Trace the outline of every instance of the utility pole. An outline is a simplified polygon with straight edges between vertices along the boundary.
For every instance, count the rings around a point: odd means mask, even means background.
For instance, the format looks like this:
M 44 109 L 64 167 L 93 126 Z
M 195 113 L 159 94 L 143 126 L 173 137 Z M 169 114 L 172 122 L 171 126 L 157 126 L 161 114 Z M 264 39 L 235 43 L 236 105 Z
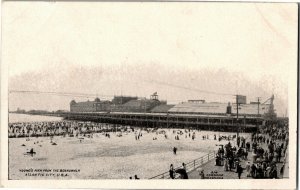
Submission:
M 144 112 L 146 115 L 146 100 L 147 98 L 145 96 L 144 103 Z
M 238 124 L 239 111 L 238 113 L 239 108 L 238 95 L 236 95 L 236 102 L 237 116 L 237 139 L 239 136 L 239 122 Z
M 257 101 L 258 109 L 258 117 L 259 115 L 259 109 L 260 101 L 260 97 L 257 97 Z
M 257 97 L 257 103 L 258 107 L 257 114 L 258 112 L 257 119 L 257 125 L 258 127 L 259 119 L 259 109 L 260 101 L 260 97 Z

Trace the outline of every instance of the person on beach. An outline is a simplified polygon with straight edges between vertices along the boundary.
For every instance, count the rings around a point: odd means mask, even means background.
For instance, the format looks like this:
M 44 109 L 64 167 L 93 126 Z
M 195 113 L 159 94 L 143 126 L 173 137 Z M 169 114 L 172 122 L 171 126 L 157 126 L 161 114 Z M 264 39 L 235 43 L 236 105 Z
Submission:
M 224 171 L 228 171 L 228 160 L 229 159 L 225 158 L 224 165 Z
M 271 168 L 270 173 L 271 174 L 269 174 L 271 179 L 277 179 L 278 175 L 277 177 L 277 169 L 276 165 L 273 165 Z
M 186 164 L 184 163 L 182 163 L 182 167 L 186 172 Z
M 169 173 L 171 179 L 174 179 L 175 178 L 174 173 L 173 163 L 172 165 L 171 163 Z
M 137 177 L 138 176 L 136 175 L 133 177 L 137 180 L 141 179 Z
M 232 170 L 234 161 L 232 157 L 229 157 L 229 171 L 231 171 Z
M 174 171 L 179 174 L 180 174 L 180 178 L 183 179 L 188 179 L 188 176 L 185 163 L 182 163 L 182 168 L 180 168 Z
M 247 142 L 246 145 L 246 151 L 249 152 L 250 150 L 250 142 Z
M 250 177 L 250 173 L 251 167 L 249 160 L 246 165 L 247 178 L 248 177 Z
M 175 156 L 177 152 L 177 148 L 175 146 L 173 149 L 173 153 Z
M 251 173 L 250 171 L 252 178 L 256 178 L 256 167 L 254 163 L 253 163 L 251 167 Z
M 246 151 L 244 151 L 244 159 L 247 160 L 248 158 L 248 152 Z
M 216 156 L 215 161 L 215 166 L 221 166 L 221 158 L 219 152 Z
M 264 177 L 262 166 L 262 165 L 258 163 L 257 166 L 256 174 L 257 172 L 256 177 L 256 178 L 261 179 Z
M 240 137 L 238 137 L 237 140 L 237 146 L 240 147 Z
M 188 175 L 186 169 L 185 170 L 185 171 L 182 176 L 182 179 L 188 179 Z
M 270 178 L 270 173 L 271 167 L 269 166 L 267 166 L 265 170 L 265 175 L 264 173 L 265 178 Z
M 202 169 L 198 170 L 201 171 L 199 173 L 200 179 L 205 179 L 205 177 L 204 170 Z
M 242 172 L 243 174 L 243 169 L 240 164 L 237 164 L 237 169 L 238 177 L 240 180 L 241 177 Z

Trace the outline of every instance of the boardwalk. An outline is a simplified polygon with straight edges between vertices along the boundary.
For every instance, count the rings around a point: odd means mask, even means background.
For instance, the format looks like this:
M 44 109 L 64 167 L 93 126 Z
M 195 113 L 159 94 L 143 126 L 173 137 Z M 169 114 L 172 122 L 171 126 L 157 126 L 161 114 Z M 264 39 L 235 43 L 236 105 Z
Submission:
M 222 166 L 216 166 L 215 164 L 215 160 L 210 160 L 209 162 L 193 170 L 188 173 L 189 179 L 200 179 L 199 170 L 200 168 L 204 170 L 205 178 L 210 178 L 210 176 L 215 176 L 211 179 L 221 179 L 219 178 L 226 179 L 238 179 L 238 173 L 237 175 L 235 168 L 231 171 L 224 171 L 224 167 Z M 288 178 L 288 151 L 287 151 L 285 156 L 281 159 L 282 162 L 275 164 L 277 165 L 277 169 L 278 177 L 281 178 Z M 243 168 L 245 168 L 248 161 L 252 164 L 253 163 L 253 159 L 252 152 L 249 152 L 248 159 L 246 160 L 242 160 L 240 163 Z M 241 179 L 252 179 L 252 177 L 247 177 L 246 170 L 244 170 L 241 176 Z M 283 175 L 279 172 L 282 167 L 283 163 L 285 163 L 284 173 Z M 267 143 L 263 143 L 261 144 L 262 148 L 267 149 Z M 282 141 L 278 141 L 276 142 L 280 142 Z M 283 161 L 287 160 L 286 161 L 286 162 Z

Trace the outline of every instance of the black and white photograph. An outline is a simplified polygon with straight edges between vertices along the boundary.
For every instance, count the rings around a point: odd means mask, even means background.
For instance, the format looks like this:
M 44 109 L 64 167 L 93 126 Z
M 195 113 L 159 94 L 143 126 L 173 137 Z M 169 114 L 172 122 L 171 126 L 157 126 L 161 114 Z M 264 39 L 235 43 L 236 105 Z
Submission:
M 233 179 L 233 184 L 241 185 L 239 181 L 248 184 L 239 188 L 282 188 L 283 181 L 289 189 L 296 186 L 297 75 L 298 39 L 298 5 L 294 3 L 228 2 L 161 2 L 53 1 L 3 1 L 2 8 L 2 74 L 1 138 L 5 135 L 5 159 L 6 165 L 1 167 L 3 179 L 9 184 L 20 181 L 31 185 L 38 181 L 63 183 L 67 181 L 96 180 L 101 184 L 101 180 L 126 180 L 125 183 L 140 183 L 136 180 L 163 183 L 187 183 L 191 180 L 196 183 L 218 183 L 221 188 L 231 188 L 226 182 Z M 258 186 L 264 182 L 273 186 Z M 205 186 L 197 188 L 210 188 Z

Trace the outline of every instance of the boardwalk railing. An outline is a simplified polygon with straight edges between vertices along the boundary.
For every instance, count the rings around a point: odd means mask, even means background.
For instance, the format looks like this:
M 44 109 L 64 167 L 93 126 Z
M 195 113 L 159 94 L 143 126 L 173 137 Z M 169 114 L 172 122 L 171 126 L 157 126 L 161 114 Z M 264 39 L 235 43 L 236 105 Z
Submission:
M 191 162 L 186 163 L 186 169 L 187 173 L 197 168 L 211 160 L 215 158 L 215 152 L 211 152 L 201 157 L 191 161 Z M 169 171 L 163 173 L 150 178 L 148 179 L 170 179 Z M 179 178 L 181 176 L 177 173 L 175 173 L 175 178 Z M 182 168 L 180 167 L 182 166 L 175 168 L 173 169 L 175 170 Z

